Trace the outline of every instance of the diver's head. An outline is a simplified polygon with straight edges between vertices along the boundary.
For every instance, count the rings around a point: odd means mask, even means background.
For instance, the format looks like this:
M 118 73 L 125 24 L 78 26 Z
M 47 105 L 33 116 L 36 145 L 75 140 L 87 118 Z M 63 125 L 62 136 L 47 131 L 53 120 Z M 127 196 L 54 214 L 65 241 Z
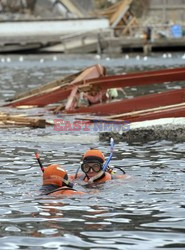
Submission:
M 43 185 L 54 185 L 60 187 L 66 186 L 71 187 L 74 185 L 72 183 L 68 181 L 68 175 L 66 170 L 62 169 L 59 165 L 55 164 L 54 164 L 49 166 L 45 168 L 44 167 L 43 180 Z
M 89 149 L 83 156 L 83 161 L 81 166 L 81 170 L 88 176 L 91 177 L 95 175 L 102 170 L 103 164 L 105 160 L 105 158 L 103 154 L 100 150 L 94 149 Z

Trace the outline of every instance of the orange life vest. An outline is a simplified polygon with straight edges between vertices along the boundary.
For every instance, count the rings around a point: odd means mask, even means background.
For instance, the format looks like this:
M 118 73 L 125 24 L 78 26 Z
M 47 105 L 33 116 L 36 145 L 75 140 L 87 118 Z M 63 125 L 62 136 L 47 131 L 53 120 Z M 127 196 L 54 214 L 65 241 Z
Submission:
M 74 190 L 70 189 L 72 190 L 68 189 L 64 189 L 62 190 L 58 190 L 57 192 L 57 190 L 53 192 L 48 194 L 50 196 L 67 196 L 78 195 L 82 195 L 86 193 L 80 191 Z
M 126 175 L 117 175 L 111 174 L 107 172 L 106 171 L 104 176 L 102 176 L 102 178 L 95 180 L 95 183 L 101 183 L 112 180 L 113 179 L 122 179 L 126 177 Z M 74 181 L 75 179 L 79 180 L 79 179 L 85 182 L 88 182 L 89 180 L 83 173 L 79 173 L 79 174 L 76 175 L 78 176 L 72 175 L 70 175 L 69 178 L 70 181 Z
M 86 193 L 79 191 L 78 191 L 68 187 L 59 187 L 59 188 L 46 192 L 42 193 L 45 195 L 54 196 L 65 196 L 78 195 L 82 195 Z

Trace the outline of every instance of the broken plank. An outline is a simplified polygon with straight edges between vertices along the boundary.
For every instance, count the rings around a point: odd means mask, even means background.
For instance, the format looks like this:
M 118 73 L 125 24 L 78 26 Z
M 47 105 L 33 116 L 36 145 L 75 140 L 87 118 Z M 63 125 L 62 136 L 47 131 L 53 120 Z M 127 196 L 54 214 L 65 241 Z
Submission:
M 0 122 L 4 124 L 10 124 L 26 126 L 33 127 L 45 128 L 46 124 L 46 120 L 45 119 L 35 118 L 24 117 L 19 115 L 15 115 L 3 114 L 4 115 L 0 115 Z
M 86 68 L 78 74 L 76 76 L 71 82 L 65 83 L 56 87 L 48 88 L 40 92 L 37 91 L 31 94 L 32 95 L 25 96 L 19 99 L 17 99 L 6 104 L 3 106 L 11 106 L 16 107 L 14 106 L 31 105 L 36 105 L 40 107 L 57 102 L 64 100 L 69 96 L 74 86 L 82 85 L 85 84 L 88 79 L 95 78 L 99 78 L 105 75 L 105 69 L 102 65 L 97 64 L 90 67 Z
M 182 68 L 166 69 L 153 71 L 149 71 L 136 73 L 132 73 L 119 75 L 105 76 L 98 79 L 90 79 L 86 81 L 86 85 L 98 86 L 102 88 L 100 89 L 105 89 L 114 88 L 138 86 L 156 84 L 160 84 L 166 82 L 181 81 L 185 80 L 185 69 L 184 67 Z
M 124 121 L 130 122 L 134 122 L 150 120 L 162 118 L 182 117 L 185 117 L 185 103 L 181 103 L 181 104 L 172 105 L 168 105 L 168 106 L 151 109 L 138 111 L 134 112 L 131 112 L 113 116 L 105 117 L 105 119 L 110 119 L 114 120 L 114 121 L 118 119 Z
M 110 115 L 123 113 L 136 111 L 141 110 L 163 106 L 181 103 L 184 102 L 185 98 L 185 88 L 182 89 L 166 91 L 161 93 L 144 95 L 145 96 L 140 96 L 130 99 L 125 99 L 112 102 L 104 103 L 93 105 L 86 107 L 81 107 L 77 109 L 65 111 L 68 113 L 91 113 L 99 115 Z
M 48 83 L 40 86 L 28 91 L 26 91 L 16 95 L 15 96 L 12 100 L 15 100 L 29 96 L 35 95 L 36 94 L 41 93 L 48 90 L 49 89 L 56 88 L 54 87 L 60 86 L 64 86 L 75 79 L 80 73 L 81 75 L 81 72 L 80 72 L 73 74 L 69 76 L 63 77 L 60 79 L 55 80 Z
M 129 9 L 130 7 L 131 2 L 132 4 L 132 0 L 123 0 L 120 4 L 117 10 L 112 16 L 110 20 L 111 27 L 114 28 L 115 28 L 125 14 Z
M 177 105 L 171 105 L 164 107 L 155 109 L 147 110 L 140 111 L 136 112 L 125 113 L 121 115 L 117 116 L 111 116 L 98 118 L 96 117 L 87 117 L 83 118 L 83 117 L 76 118 L 76 120 L 84 120 L 93 123 L 100 123 L 104 122 L 113 123 L 120 123 L 125 122 L 129 123 L 134 122 L 151 120 L 158 119 L 162 118 L 185 117 L 185 103 Z

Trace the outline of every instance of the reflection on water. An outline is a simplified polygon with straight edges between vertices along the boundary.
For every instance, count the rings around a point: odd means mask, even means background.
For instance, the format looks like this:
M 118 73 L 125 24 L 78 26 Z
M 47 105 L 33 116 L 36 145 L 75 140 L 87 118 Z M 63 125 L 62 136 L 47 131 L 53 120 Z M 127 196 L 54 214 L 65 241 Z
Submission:
M 185 191 L 184 180 L 185 176 L 184 159 L 185 143 L 177 143 L 166 141 L 155 141 L 144 144 L 138 143 L 129 144 L 125 142 L 116 143 L 112 164 L 116 166 L 123 166 L 130 178 L 123 180 L 113 181 L 97 187 L 87 189 L 87 194 L 82 197 L 65 198 L 41 197 L 38 192 L 41 185 L 41 174 L 40 169 L 34 157 L 35 150 L 39 151 L 44 165 L 51 163 L 61 163 L 69 173 L 75 173 L 81 159 L 81 155 L 91 146 L 98 146 L 108 157 L 109 151 L 109 145 L 98 141 L 97 134 L 63 134 L 54 130 L 51 126 L 45 129 L 32 129 L 24 128 L 0 130 L 0 195 L 0 236 L 1 249 L 34 249 L 93 249 L 152 249 L 156 248 L 175 249 L 180 248 L 185 249 L 185 206 L 184 195 Z M 2 98 L 12 95 L 11 88 L 15 91 L 19 87 L 25 86 L 26 82 L 32 85 L 37 84 L 39 78 L 43 83 L 53 79 L 51 73 L 47 71 L 43 64 L 35 71 L 36 62 L 30 59 L 21 69 L 16 68 L 16 63 L 12 63 L 12 67 L 2 64 L 2 79 L 1 84 L 3 89 Z M 51 67 L 54 77 L 59 77 L 59 67 L 68 74 L 67 67 L 63 68 L 59 63 L 54 65 L 51 59 Z M 77 183 L 75 187 L 83 192 L 86 188 Z M 122 66 L 109 66 L 119 71 Z M 122 63 L 119 58 L 117 64 Z M 72 69 L 70 63 L 68 69 Z

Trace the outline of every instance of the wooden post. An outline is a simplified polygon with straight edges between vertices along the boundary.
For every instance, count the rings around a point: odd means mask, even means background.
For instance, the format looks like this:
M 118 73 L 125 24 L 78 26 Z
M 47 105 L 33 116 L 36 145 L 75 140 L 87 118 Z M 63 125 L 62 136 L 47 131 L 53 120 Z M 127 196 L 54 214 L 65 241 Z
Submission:
M 143 49 L 144 55 L 149 55 L 151 51 L 150 50 L 151 48 L 149 47 L 151 47 L 148 43 L 143 45 Z
M 166 0 L 163 0 L 163 19 L 165 23 L 167 21 L 166 10 Z
M 64 54 L 67 54 L 68 53 L 67 46 L 65 41 L 62 41 L 64 48 Z
M 97 54 L 101 55 L 102 53 L 101 41 L 101 37 L 100 33 L 97 33 Z

